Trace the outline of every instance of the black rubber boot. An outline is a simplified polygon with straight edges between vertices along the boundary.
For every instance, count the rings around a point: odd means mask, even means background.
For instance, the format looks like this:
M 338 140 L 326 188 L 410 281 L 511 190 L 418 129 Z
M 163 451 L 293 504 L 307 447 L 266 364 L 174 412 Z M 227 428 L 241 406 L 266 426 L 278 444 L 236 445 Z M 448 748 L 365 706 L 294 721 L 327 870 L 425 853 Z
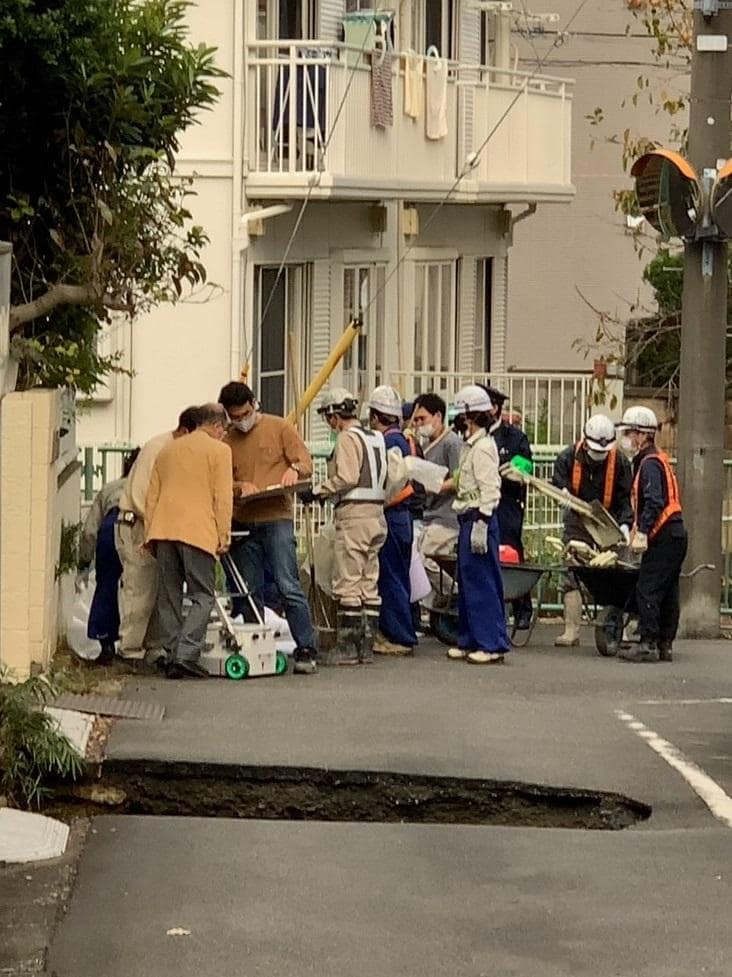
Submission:
M 672 641 L 659 640 L 658 645 L 658 651 L 659 661 L 666 662 L 673 662 L 672 645 Z
M 361 608 L 345 607 L 339 607 L 337 613 L 337 635 L 336 646 L 332 653 L 332 663 L 336 665 L 358 665 L 361 659 L 361 650 L 363 626 L 363 617 Z
M 360 653 L 360 661 L 364 664 L 371 664 L 374 660 L 373 646 L 376 633 L 378 629 L 378 621 L 380 610 L 379 605 L 365 605 L 363 611 L 363 626 Z

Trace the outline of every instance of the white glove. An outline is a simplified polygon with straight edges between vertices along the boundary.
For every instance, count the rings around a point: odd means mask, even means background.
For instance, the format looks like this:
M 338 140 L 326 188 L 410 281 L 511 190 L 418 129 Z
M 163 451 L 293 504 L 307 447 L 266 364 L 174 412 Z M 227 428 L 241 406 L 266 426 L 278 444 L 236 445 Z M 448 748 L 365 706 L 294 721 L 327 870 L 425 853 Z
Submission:
M 78 570 L 75 580 L 75 590 L 77 594 L 82 590 L 88 588 L 91 566 Z
M 570 510 L 570 506 L 569 501 L 571 498 L 571 494 L 566 487 L 562 489 L 562 493 L 565 497 L 567 501 L 560 501 L 559 504 L 562 511 L 566 512 Z
M 488 551 L 488 523 L 482 520 L 477 520 L 472 527 L 470 537 L 470 543 L 471 553 L 478 555 L 485 555 Z
M 628 545 L 630 538 L 630 528 L 624 524 L 620 526 L 620 530 L 623 536 L 626 545 Z
M 637 553 L 639 554 L 645 552 L 648 548 L 648 539 L 646 534 L 636 531 L 633 536 L 630 542 L 630 547 L 633 553 Z

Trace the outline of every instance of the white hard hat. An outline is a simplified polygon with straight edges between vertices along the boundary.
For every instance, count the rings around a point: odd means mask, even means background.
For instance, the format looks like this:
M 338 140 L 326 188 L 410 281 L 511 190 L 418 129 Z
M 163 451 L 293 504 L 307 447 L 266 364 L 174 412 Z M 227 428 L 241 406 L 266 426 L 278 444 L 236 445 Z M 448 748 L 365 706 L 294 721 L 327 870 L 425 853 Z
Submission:
M 355 415 L 358 401 L 348 389 L 340 387 L 336 387 L 325 391 L 321 397 L 320 406 L 317 410 L 317 414 L 328 415 L 341 412 Z
M 597 413 L 591 416 L 587 421 L 584 428 L 584 439 L 587 447 L 597 452 L 608 453 L 616 442 L 616 433 L 615 426 L 611 419 L 605 415 Z
M 656 415 L 649 407 L 639 406 L 630 407 L 625 411 L 621 422 L 618 426 L 618 430 L 625 431 L 633 430 L 645 433 L 656 433 L 659 427 Z
M 455 395 L 454 405 L 454 410 L 459 414 L 470 412 L 493 412 L 494 405 L 489 394 L 485 388 L 477 385 L 470 385 L 463 388 Z
M 396 390 L 392 387 L 388 385 L 380 385 L 373 390 L 366 406 L 387 416 L 401 419 L 402 415 L 402 399 Z

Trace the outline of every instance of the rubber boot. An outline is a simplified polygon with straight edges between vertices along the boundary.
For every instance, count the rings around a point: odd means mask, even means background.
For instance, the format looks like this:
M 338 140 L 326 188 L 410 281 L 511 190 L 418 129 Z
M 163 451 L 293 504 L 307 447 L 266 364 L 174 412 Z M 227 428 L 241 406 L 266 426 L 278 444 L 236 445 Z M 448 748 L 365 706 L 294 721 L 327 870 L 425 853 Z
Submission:
M 364 605 L 363 614 L 363 626 L 360 653 L 360 662 L 363 664 L 371 664 L 374 660 L 374 655 L 373 648 L 375 637 L 378 627 L 378 621 L 380 610 L 379 605 Z
M 571 647 L 579 644 L 582 609 L 582 598 L 579 590 L 566 591 L 564 598 L 564 631 L 553 643 L 558 647 Z
M 659 661 L 666 662 L 673 662 L 672 646 L 672 642 L 667 640 L 659 640 L 657 647 L 659 657 Z
M 360 660 L 363 626 L 363 616 L 361 608 L 345 607 L 340 606 L 337 612 L 337 635 L 336 646 L 332 654 L 332 662 L 336 665 L 357 665 Z

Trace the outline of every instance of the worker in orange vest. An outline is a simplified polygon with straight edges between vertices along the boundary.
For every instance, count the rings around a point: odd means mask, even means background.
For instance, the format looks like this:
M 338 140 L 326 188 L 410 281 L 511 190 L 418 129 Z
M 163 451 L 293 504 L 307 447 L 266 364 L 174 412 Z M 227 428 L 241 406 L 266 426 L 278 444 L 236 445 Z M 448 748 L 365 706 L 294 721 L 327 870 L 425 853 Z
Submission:
M 630 500 L 632 477 L 630 465 L 626 457 L 617 450 L 615 425 L 609 417 L 598 413 L 590 417 L 586 422 L 581 440 L 565 448 L 556 458 L 552 483 L 569 494 L 587 502 L 599 500 L 620 526 L 625 536 L 629 540 L 633 516 Z M 566 572 L 563 597 L 564 609 L 564 631 L 555 641 L 555 646 L 570 647 L 579 644 L 582 604 L 579 584 L 572 570 Z M 594 543 L 577 514 L 567 509 L 564 519 L 563 541 L 577 540 Z
M 633 457 L 633 474 L 632 501 L 634 520 L 630 543 L 631 551 L 642 556 L 636 592 L 641 640 L 639 644 L 621 652 L 619 657 L 630 662 L 672 661 L 672 646 L 678 627 L 680 607 L 679 600 L 679 579 L 688 544 L 676 477 L 667 456 L 656 447 L 655 440 L 658 424 L 655 413 L 649 408 L 637 406 L 626 410 L 619 428 L 627 440 L 627 446 Z

